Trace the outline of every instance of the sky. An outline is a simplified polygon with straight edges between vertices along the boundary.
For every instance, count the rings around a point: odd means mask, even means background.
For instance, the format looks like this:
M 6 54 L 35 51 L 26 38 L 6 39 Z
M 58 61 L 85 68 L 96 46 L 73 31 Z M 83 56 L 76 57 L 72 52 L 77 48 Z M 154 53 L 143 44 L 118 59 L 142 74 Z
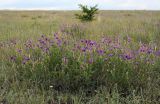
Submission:
M 79 9 L 78 4 L 82 4 L 90 6 L 95 6 L 93 5 L 98 4 L 98 8 L 102 10 L 160 10 L 160 0 L 0 0 L 0 8 L 1 10 L 5 9 L 18 10 L 77 10 Z

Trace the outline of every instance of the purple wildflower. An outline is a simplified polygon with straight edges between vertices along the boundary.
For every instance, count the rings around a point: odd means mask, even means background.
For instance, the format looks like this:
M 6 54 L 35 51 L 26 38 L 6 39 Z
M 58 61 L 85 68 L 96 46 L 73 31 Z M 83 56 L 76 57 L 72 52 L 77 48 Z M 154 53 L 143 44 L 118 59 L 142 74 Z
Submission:
M 104 54 L 104 50 L 97 50 L 97 51 L 99 55 L 103 55 Z
M 45 48 L 44 49 L 43 51 L 46 53 L 49 52 L 49 48 L 47 47 Z
M 60 38 L 56 37 L 54 38 L 57 40 Z
M 93 58 L 90 58 L 88 61 L 89 64 L 92 64 L 93 62 Z
M 87 48 L 85 47 L 83 47 L 81 48 L 82 52 L 86 52 Z
M 31 59 L 28 57 L 24 56 L 24 60 L 29 61 Z
M 50 40 L 46 37 L 45 40 L 46 41 Z
M 62 42 L 59 38 L 57 41 L 57 45 L 60 46 L 62 45 Z
M 11 56 L 10 59 L 12 61 L 16 61 L 16 56 Z
M 125 55 L 125 59 L 129 60 L 132 59 L 132 56 L 128 55 Z
M 26 61 L 24 60 L 23 59 L 22 64 L 26 64 Z
M 149 54 L 153 53 L 153 51 L 154 50 L 150 49 L 146 52 Z
M 139 52 L 143 52 L 141 53 L 146 52 L 147 52 L 148 49 L 149 48 L 144 45 L 141 45 L 139 49 Z
M 30 59 L 29 57 L 25 56 L 23 58 L 22 64 L 26 64 Z
M 83 41 L 85 40 L 81 40 L 81 43 L 85 42 Z
M 111 57 L 115 54 L 110 53 L 108 56 Z
M 159 50 L 155 52 L 156 57 L 157 56 L 160 56 L 160 50 Z
M 124 54 L 123 57 L 125 60 L 129 60 L 133 58 L 133 57 L 129 52 L 128 54 Z
M 18 53 L 22 53 L 22 49 L 18 49 L 17 51 Z
M 92 45 L 96 45 L 96 42 L 94 41 L 90 41 L 89 45 L 94 46 Z
M 86 39 L 85 41 L 86 45 L 88 42 Z

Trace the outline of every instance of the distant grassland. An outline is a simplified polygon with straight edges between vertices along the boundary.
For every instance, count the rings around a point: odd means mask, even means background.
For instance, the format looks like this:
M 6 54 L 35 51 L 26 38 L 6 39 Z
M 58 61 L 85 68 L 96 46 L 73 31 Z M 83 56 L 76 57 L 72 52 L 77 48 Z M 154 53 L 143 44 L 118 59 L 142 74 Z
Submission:
M 159 33 L 160 35 L 160 12 L 158 11 L 100 11 L 98 15 L 96 16 L 96 20 L 94 21 L 95 22 L 82 24 L 87 32 L 86 37 L 96 38 L 101 36 L 102 35 L 128 35 L 132 37 L 133 38 L 148 42 L 149 41 L 158 41 L 160 38 Z M 0 11 L 0 41 L 4 41 L 10 39 L 16 38 L 21 40 L 26 39 L 30 37 L 35 38 L 40 35 L 43 34 L 50 35 L 58 31 L 62 25 L 67 24 L 71 25 L 72 24 L 80 24 L 80 21 L 75 18 L 74 14 L 78 12 L 79 11 Z
M 90 23 L 82 23 L 78 20 L 76 19 L 74 14 L 80 12 L 78 11 L 0 11 L 0 42 L 3 42 L 13 40 L 17 40 L 21 42 L 18 42 L 23 44 L 19 44 L 20 46 L 24 44 L 24 42 L 28 39 L 35 39 L 41 35 L 43 34 L 48 35 L 52 35 L 56 32 L 61 31 L 61 27 L 62 29 L 65 25 L 70 26 L 77 24 L 79 27 L 78 26 L 79 31 L 83 33 L 84 36 L 80 38 L 86 38 L 96 40 L 103 37 L 104 36 L 118 36 L 118 35 L 122 37 L 125 36 L 129 36 L 134 39 L 135 42 L 139 42 L 141 41 L 144 43 L 148 43 L 153 42 L 159 46 L 160 44 L 160 11 L 99 11 L 99 15 L 96 15 L 96 20 Z M 7 50 L 1 49 L 1 53 L 10 54 Z M 0 54 L 0 58 L 3 59 L 5 58 L 5 54 Z M 76 37 L 77 34 L 72 33 Z

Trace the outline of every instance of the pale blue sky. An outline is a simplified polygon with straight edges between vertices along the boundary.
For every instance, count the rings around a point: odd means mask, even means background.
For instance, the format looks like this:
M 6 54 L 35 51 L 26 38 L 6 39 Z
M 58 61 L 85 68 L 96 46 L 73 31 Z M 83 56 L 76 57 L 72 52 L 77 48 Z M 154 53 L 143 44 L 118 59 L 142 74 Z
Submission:
M 19 9 L 21 10 L 25 9 L 29 10 L 28 9 L 32 10 L 33 9 L 48 10 L 75 10 L 79 9 L 77 5 L 81 3 L 82 4 L 91 5 L 98 4 L 98 6 L 100 9 L 113 10 L 160 10 L 160 0 L 0 0 L 0 9 Z

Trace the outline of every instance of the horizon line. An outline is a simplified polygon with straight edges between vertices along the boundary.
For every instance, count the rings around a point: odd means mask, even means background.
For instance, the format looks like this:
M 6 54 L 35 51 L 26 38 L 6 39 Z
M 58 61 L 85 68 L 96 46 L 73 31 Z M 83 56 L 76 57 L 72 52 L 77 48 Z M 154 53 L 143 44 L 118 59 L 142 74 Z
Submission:
M 12 9 L 8 8 L 10 9 L 5 8 L 7 9 L 0 9 L 0 11 L 79 11 L 82 9 L 47 9 L 35 8 L 31 9 L 33 8 L 29 8 L 25 9 L 27 8 L 23 9 L 24 8 L 19 9 L 13 8 L 14 9 L 10 8 Z M 160 9 L 99 9 L 99 11 L 103 11 L 107 10 L 105 11 L 109 10 L 110 12 L 110 10 L 117 11 L 160 11 Z

